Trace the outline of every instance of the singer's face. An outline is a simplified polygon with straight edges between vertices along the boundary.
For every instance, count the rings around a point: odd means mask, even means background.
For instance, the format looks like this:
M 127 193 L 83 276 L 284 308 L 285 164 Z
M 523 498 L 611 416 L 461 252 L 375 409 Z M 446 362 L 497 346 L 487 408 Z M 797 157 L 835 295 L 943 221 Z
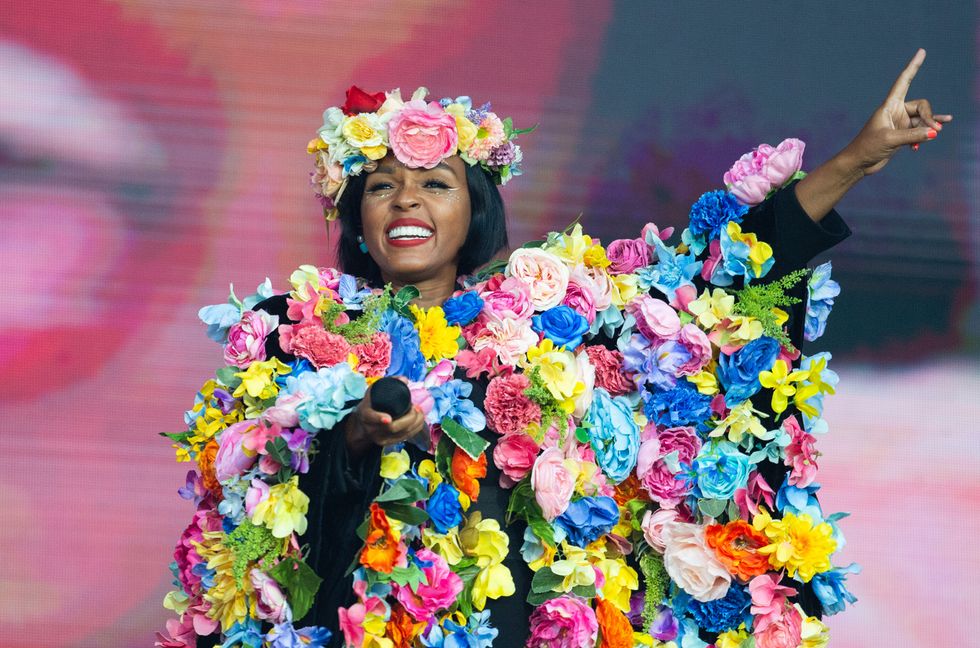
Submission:
M 471 207 L 464 160 L 456 156 L 448 158 L 432 169 L 409 169 L 391 155 L 381 160 L 377 169 L 367 177 L 361 204 L 363 235 L 369 253 L 381 269 L 382 279 L 398 284 L 410 284 L 451 274 L 455 278 L 459 255 L 469 230 Z

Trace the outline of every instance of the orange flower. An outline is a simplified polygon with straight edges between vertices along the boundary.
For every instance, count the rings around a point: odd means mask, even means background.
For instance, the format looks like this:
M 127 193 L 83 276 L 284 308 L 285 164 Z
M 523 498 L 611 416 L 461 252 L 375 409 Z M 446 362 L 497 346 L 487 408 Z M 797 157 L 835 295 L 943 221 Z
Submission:
M 753 577 L 766 573 L 769 569 L 769 559 L 767 555 L 759 553 L 759 549 L 767 545 L 769 541 L 765 534 L 754 529 L 752 525 L 743 520 L 736 520 L 724 525 L 712 524 L 705 528 L 705 535 L 707 543 L 714 551 L 717 557 L 733 575 L 744 581 L 750 581 Z
M 200 471 L 203 485 L 220 501 L 223 497 L 222 488 L 216 476 L 214 464 L 219 445 L 216 439 L 212 438 L 199 453 L 197 457 L 197 463 Z
M 596 614 L 601 634 L 599 648 L 633 648 L 633 629 L 627 617 L 612 603 L 605 599 L 596 599 Z
M 391 615 L 386 627 L 386 636 L 393 642 L 394 648 L 412 648 L 414 639 L 426 628 L 426 622 L 415 622 L 411 616 L 398 604 L 392 606 Z
M 370 507 L 370 520 L 364 548 L 361 553 L 360 562 L 364 566 L 379 572 L 390 574 L 405 552 L 404 547 L 396 536 L 392 533 L 389 521 L 383 509 L 377 503 L 372 503 Z
M 627 502 L 633 499 L 638 499 L 647 500 L 645 492 L 642 488 L 639 480 L 634 473 L 630 473 L 630 475 L 623 481 L 615 486 L 614 499 L 620 507 L 625 506 Z
M 478 460 L 474 461 L 463 451 L 457 447 L 452 458 L 451 469 L 453 481 L 457 489 L 469 497 L 473 502 L 478 499 L 480 488 L 479 480 L 486 476 L 487 470 L 487 461 L 485 453 L 481 453 Z

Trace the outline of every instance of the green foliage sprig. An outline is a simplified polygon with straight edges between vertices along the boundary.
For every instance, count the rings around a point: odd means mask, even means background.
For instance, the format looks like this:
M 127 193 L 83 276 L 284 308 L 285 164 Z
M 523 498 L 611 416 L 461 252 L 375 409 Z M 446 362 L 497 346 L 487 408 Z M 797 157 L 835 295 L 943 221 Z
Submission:
M 733 310 L 736 314 L 754 318 L 761 322 L 764 334 L 777 340 L 783 346 L 791 350 L 795 349 L 783 327 L 778 323 L 774 308 L 788 307 L 801 302 L 800 298 L 791 296 L 785 293 L 810 274 L 810 269 L 799 269 L 773 282 L 759 285 L 750 285 L 735 292 L 736 300 Z

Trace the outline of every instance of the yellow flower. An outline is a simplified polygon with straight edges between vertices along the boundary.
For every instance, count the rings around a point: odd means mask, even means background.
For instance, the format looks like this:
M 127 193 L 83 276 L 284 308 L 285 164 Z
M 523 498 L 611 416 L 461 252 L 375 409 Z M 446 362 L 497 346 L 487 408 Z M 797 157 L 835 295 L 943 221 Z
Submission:
M 481 570 L 474 579 L 472 590 L 473 605 L 478 610 L 484 610 L 487 598 L 496 599 L 513 595 L 515 591 L 515 586 L 511 573 L 507 567 L 500 563 L 496 563 Z
M 781 326 L 787 322 L 789 318 L 789 314 L 784 310 L 774 306 L 771 310 L 774 315 L 775 315 L 776 323 Z
M 224 632 L 228 632 L 235 623 L 244 621 L 249 614 L 250 605 L 245 590 L 241 588 L 233 573 L 235 558 L 233 553 L 224 543 L 225 535 L 222 531 L 204 533 L 202 542 L 194 543 L 197 552 L 207 564 L 207 568 L 215 571 L 213 578 L 214 585 L 203 594 L 203 598 L 212 605 L 207 615 L 211 618 L 219 621 Z
M 254 362 L 244 371 L 233 374 L 242 380 L 241 384 L 235 389 L 233 396 L 240 397 L 246 394 L 255 399 L 263 400 L 271 398 L 278 394 L 279 388 L 275 380 L 277 376 L 291 373 L 292 369 L 277 358 L 260 362 Z
M 747 632 L 745 624 L 741 623 L 738 629 L 729 630 L 720 634 L 715 643 L 716 648 L 742 648 L 749 639 L 751 635 Z
M 360 150 L 369 160 L 379 160 L 387 155 L 387 149 L 383 140 L 383 130 L 380 118 L 374 113 L 361 113 L 345 119 L 342 128 L 342 132 L 347 141 L 351 146 Z
M 452 115 L 456 122 L 458 141 L 458 150 L 463 151 L 468 150 L 476 137 L 479 129 L 476 125 L 465 116 L 466 109 L 462 104 L 454 103 L 445 107 L 444 111 Z
M 759 277 L 762 271 L 762 267 L 772 256 L 773 252 L 771 246 L 764 242 L 759 241 L 754 233 L 743 233 L 739 224 L 734 221 L 730 221 L 727 226 L 727 231 L 730 238 L 734 241 L 745 243 L 750 248 L 748 260 L 755 276 Z
M 445 534 L 440 534 L 429 531 L 423 534 L 422 541 L 425 547 L 429 549 L 443 557 L 449 565 L 456 565 L 463 557 L 463 550 L 460 544 L 458 531 L 455 527 Z
M 630 598 L 632 591 L 639 589 L 638 573 L 621 559 L 602 559 L 597 565 L 605 577 L 605 582 L 601 590 L 604 598 L 621 611 L 627 613 L 630 609 Z
M 612 289 L 611 298 L 613 305 L 619 308 L 623 308 L 628 303 L 635 298 L 638 293 L 637 275 L 632 274 L 610 275 Z
M 771 403 L 773 411 L 777 414 L 782 413 L 788 405 L 788 397 L 794 396 L 796 392 L 796 386 L 792 383 L 801 381 L 808 375 L 808 371 L 797 370 L 790 372 L 787 364 L 782 358 L 775 361 L 771 371 L 763 371 L 759 373 L 759 381 L 762 386 L 773 390 Z
M 174 590 L 169 592 L 168 592 L 163 601 L 163 607 L 173 611 L 179 615 L 183 615 L 183 614 L 189 606 L 189 596 L 182 590 Z
M 594 585 L 595 581 L 595 571 L 588 559 L 588 555 L 585 550 L 563 542 L 562 546 L 565 559 L 554 561 L 551 566 L 552 573 L 563 577 L 563 582 L 556 587 L 554 591 L 570 592 L 574 587 Z
M 543 551 L 542 555 L 537 559 L 528 563 L 530 569 L 535 572 L 544 567 L 549 567 L 552 565 L 557 554 L 557 550 L 554 546 L 538 541 Z
M 585 266 L 599 268 L 605 268 L 611 265 L 611 262 L 606 255 L 606 251 L 600 244 L 595 244 L 588 248 L 585 252 L 582 259 Z
M 442 476 L 438 471 L 434 462 L 428 458 L 419 463 L 418 470 L 419 476 L 428 481 L 429 496 L 433 493 L 438 485 L 443 482 Z
M 310 499 L 298 488 L 298 476 L 294 476 L 287 482 L 271 486 L 267 497 L 255 507 L 251 520 L 253 524 L 257 526 L 264 525 L 271 530 L 274 537 L 281 538 L 286 538 L 295 531 L 300 534 L 304 533 L 307 527 L 306 515 Z
M 719 388 L 717 378 L 714 372 L 710 370 L 705 370 L 687 378 L 688 381 L 695 385 L 699 393 L 712 396 L 719 392 Z
M 826 522 L 815 523 L 809 514 L 795 515 L 787 511 L 781 520 L 774 520 L 766 513 L 761 513 L 754 518 L 753 526 L 764 533 L 772 543 L 759 549 L 760 553 L 769 555 L 770 564 L 776 569 L 786 569 L 787 575 L 808 583 L 816 574 L 831 570 L 830 556 L 837 549 L 837 544 L 833 537 L 833 530 L 830 524 Z
M 636 631 L 634 631 L 633 637 L 634 647 L 651 648 L 677 648 L 676 642 L 672 641 L 663 642 L 657 639 L 648 634 Z
M 802 643 L 800 648 L 825 648 L 829 643 L 829 628 L 816 617 L 807 616 L 797 603 L 796 608 L 803 618 L 801 633 Z
M 415 319 L 415 327 L 419 333 L 421 351 L 426 359 L 438 362 L 443 359 L 454 358 L 459 350 L 458 340 L 461 330 L 459 326 L 448 326 L 443 309 L 439 306 L 435 306 L 425 309 L 410 304 L 410 309 Z
M 698 298 L 688 304 L 688 309 L 695 318 L 699 326 L 705 330 L 709 330 L 716 325 L 730 316 L 734 307 L 735 296 L 727 294 L 722 288 L 714 288 L 711 294 L 706 288 Z
M 410 460 L 407 452 L 403 449 L 395 452 L 387 452 L 382 455 L 381 460 L 380 475 L 386 479 L 396 479 L 405 473 L 408 469 L 410 465 Z
M 308 301 L 314 297 L 314 294 L 310 292 L 309 288 L 311 284 L 313 288 L 317 292 L 324 287 L 319 271 L 315 266 L 304 264 L 290 274 L 289 281 L 293 288 L 291 295 L 293 299 L 301 301 Z
M 466 524 L 459 533 L 459 542 L 466 555 L 477 559 L 477 565 L 482 568 L 502 562 L 508 552 L 509 538 L 506 533 L 500 530 L 499 521 L 492 519 L 483 520 L 480 512 L 473 512 L 468 518 Z
M 718 426 L 710 432 L 709 436 L 717 438 L 727 434 L 729 440 L 739 444 L 747 433 L 760 439 L 766 436 L 767 431 L 757 416 L 768 416 L 752 408 L 752 402 L 747 400 L 731 409 L 727 417 L 719 422 Z
M 318 136 L 310 140 L 307 147 L 307 151 L 309 154 L 313 154 L 321 150 L 328 150 L 329 148 L 328 144 L 324 141 Z
M 537 368 L 546 387 L 554 398 L 560 402 L 567 412 L 571 413 L 574 409 L 574 399 L 585 390 L 585 384 L 577 380 L 578 367 L 574 354 L 562 347 L 556 349 L 551 339 L 545 338 L 537 345 L 528 350 L 526 363 L 522 363 L 527 368 Z
M 551 235 L 543 249 L 565 261 L 567 265 L 573 267 L 583 263 L 586 253 L 593 245 L 593 240 L 590 236 L 583 234 L 581 224 L 576 224 L 568 234 Z

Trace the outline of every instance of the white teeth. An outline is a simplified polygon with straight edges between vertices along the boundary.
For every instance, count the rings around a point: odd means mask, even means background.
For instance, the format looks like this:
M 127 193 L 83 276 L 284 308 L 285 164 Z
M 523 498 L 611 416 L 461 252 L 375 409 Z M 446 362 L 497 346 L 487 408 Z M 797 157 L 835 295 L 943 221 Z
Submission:
M 399 226 L 388 231 L 387 236 L 391 239 L 426 239 L 432 236 L 433 232 L 426 228 L 415 226 Z

